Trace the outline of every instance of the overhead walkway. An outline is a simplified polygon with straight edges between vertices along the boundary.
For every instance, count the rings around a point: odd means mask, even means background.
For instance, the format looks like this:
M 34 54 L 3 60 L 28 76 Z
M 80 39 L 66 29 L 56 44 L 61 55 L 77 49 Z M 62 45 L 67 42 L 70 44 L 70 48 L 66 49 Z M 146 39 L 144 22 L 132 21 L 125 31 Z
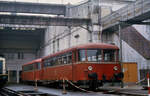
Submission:
M 90 19 L 80 18 L 74 18 L 58 17 L 49 17 L 37 16 L 33 16 L 17 15 L 1 15 L 0 18 L 0 24 L 13 24 L 28 25 L 34 25 L 49 26 L 75 26 L 86 25 L 90 24 L 91 20 Z
M 29 13 L 42 14 L 46 14 L 61 15 L 65 15 L 66 11 L 66 5 L 60 4 L 53 4 L 39 3 L 35 3 L 19 2 L 4 1 L 0 1 L 0 12 L 4 12 L 19 13 Z
M 89 25 L 91 21 L 90 19 L 86 18 L 75 18 L 65 17 L 65 16 L 67 12 L 67 5 L 59 4 L 54 4 L 36 3 L 19 2 L 1 1 L 0 2 L 0 26 L 4 26 L 4 27 L 9 24 L 10 25 L 24 25 L 24 26 L 28 25 L 41 26 L 45 27 L 46 26 L 74 26 Z M 50 15 L 54 15 L 56 17 L 54 17 Z M 20 13 L 22 14 L 19 14 Z
M 126 23 L 122 24 L 121 28 L 124 30 L 121 30 L 123 39 L 129 45 L 145 58 L 148 59 L 150 59 L 150 53 L 149 55 L 150 45 L 150 41 L 149 41 L 142 36 L 136 29 L 130 26 L 131 27 L 128 27 L 127 26 L 134 24 L 149 24 L 148 22 L 144 22 L 142 21 L 150 19 L 150 0 L 137 0 L 135 3 L 128 5 L 118 10 L 107 16 L 103 18 L 102 19 L 103 32 L 111 32 L 118 31 L 119 27 L 120 21 L 126 22 L 129 24 L 127 25 Z M 127 27 L 126 29 L 123 27 Z
M 107 16 L 101 19 L 103 20 L 101 20 L 102 24 L 104 33 L 106 31 L 117 31 L 118 29 L 119 20 L 120 21 L 131 22 L 129 23 L 134 24 L 142 23 L 145 24 L 142 21 L 149 19 L 150 19 L 150 0 L 137 0 L 135 3 L 128 5 L 118 10 Z

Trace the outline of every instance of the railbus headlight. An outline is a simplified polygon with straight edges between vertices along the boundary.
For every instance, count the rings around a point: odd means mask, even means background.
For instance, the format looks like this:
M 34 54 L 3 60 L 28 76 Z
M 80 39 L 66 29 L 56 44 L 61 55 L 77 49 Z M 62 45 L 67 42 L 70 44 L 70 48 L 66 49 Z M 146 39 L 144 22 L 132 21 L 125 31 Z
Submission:
M 88 70 L 91 71 L 93 70 L 93 67 L 92 66 L 88 66 Z
M 115 65 L 113 69 L 116 71 L 118 70 L 118 67 L 116 66 Z

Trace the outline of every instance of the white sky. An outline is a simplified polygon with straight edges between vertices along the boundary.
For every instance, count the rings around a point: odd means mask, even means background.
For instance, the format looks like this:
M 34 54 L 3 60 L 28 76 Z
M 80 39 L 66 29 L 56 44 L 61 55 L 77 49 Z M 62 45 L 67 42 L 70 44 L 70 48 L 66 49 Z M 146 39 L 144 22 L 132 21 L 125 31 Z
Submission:
M 66 4 L 68 3 L 75 4 L 79 2 L 83 1 L 85 0 L 0 0 L 3 1 L 17 1 L 21 2 L 19 1 L 24 2 L 34 2 L 47 3 L 52 3 L 63 4 L 61 3 Z

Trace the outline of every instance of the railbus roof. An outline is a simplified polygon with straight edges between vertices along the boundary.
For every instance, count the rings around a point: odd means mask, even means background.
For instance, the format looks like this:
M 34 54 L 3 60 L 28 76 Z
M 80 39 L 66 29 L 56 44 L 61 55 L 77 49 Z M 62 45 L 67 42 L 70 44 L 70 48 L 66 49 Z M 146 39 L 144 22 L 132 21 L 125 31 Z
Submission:
M 93 49 L 97 48 L 102 49 L 110 49 L 119 50 L 119 49 L 116 45 L 101 43 L 90 43 L 86 44 L 83 44 L 75 46 L 71 48 L 65 49 L 59 52 L 53 53 L 55 54 L 51 54 L 49 55 L 44 57 L 43 59 L 44 59 L 56 56 L 60 54 L 60 55 L 64 53 L 70 52 L 74 50 L 81 49 Z
M 42 58 L 38 58 L 40 59 L 36 59 L 31 61 L 24 64 L 23 65 L 23 66 L 35 63 L 36 62 L 41 62 L 42 60 Z

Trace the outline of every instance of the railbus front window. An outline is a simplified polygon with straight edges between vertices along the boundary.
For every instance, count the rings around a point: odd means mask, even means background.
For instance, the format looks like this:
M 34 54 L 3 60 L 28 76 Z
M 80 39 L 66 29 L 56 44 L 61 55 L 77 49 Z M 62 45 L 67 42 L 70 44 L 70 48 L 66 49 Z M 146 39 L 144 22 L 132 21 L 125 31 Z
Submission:
M 79 57 L 78 55 L 78 60 L 81 61 L 86 61 L 85 50 L 79 50 L 78 53 Z
M 106 62 L 110 62 L 115 60 L 115 53 L 114 55 L 115 51 L 116 50 L 107 50 L 109 49 L 103 51 L 104 53 L 103 52 L 104 56 L 104 61 Z
M 90 49 L 88 50 L 87 51 L 87 60 L 89 61 L 96 62 L 100 62 L 102 59 L 101 50 L 99 49 Z

